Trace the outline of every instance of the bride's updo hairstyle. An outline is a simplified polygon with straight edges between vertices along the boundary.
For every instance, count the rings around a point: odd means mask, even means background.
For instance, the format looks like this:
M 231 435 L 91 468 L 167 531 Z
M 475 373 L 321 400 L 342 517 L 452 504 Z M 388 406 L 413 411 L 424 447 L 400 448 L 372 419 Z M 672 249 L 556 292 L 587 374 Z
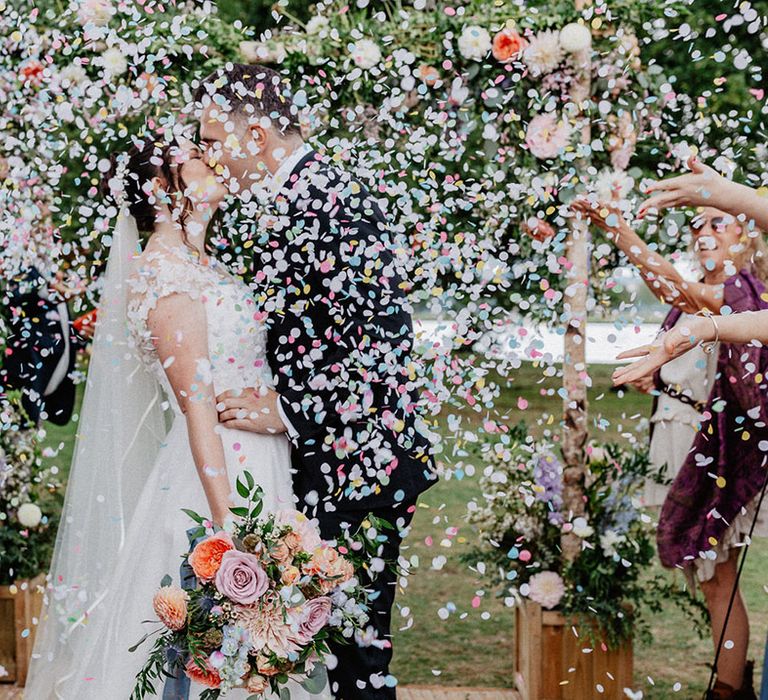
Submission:
M 159 204 L 167 204 L 174 219 L 181 225 L 183 241 L 189 246 L 186 238 L 185 223 L 192 210 L 192 203 L 184 194 L 186 187 L 174 155 L 180 147 L 175 140 L 167 141 L 147 133 L 124 153 L 113 154 L 110 159 L 110 168 L 102 177 L 101 192 L 104 197 L 113 201 L 117 207 L 126 206 L 136 221 L 138 230 L 147 236 L 154 232 L 157 219 Z M 151 181 L 158 177 L 162 182 L 163 194 L 157 195 L 153 190 Z

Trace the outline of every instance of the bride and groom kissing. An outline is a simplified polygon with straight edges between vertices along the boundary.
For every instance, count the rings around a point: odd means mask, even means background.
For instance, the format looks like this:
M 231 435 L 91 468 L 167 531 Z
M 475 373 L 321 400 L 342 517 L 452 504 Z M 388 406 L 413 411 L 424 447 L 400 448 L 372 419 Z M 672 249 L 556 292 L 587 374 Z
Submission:
M 187 550 L 185 508 L 210 513 L 214 524 L 223 525 L 239 499 L 234 487 L 237 475 L 248 469 L 263 489 L 265 511 L 297 508 L 316 520 L 323 538 L 332 542 L 346 530 L 355 532 L 370 513 L 394 524 L 376 556 L 395 561 L 419 494 L 435 481 L 431 444 L 418 412 L 417 377 L 412 365 L 413 330 L 400 269 L 379 204 L 352 176 L 332 166 L 303 142 L 294 105 L 281 76 L 267 67 L 230 64 L 201 81 L 194 99 L 200 122 L 200 146 L 175 141 L 166 133 L 144 133 L 105 176 L 117 221 L 110 248 L 74 458 L 26 693 L 33 700 L 129 698 L 142 660 L 127 651 L 146 631 L 140 622 L 153 618 L 151 599 L 162 577 L 179 566 L 179 552 Z M 332 645 L 325 696 L 346 700 L 394 699 L 396 682 L 387 669 L 392 655 L 390 628 L 397 573 L 386 568 L 376 580 L 366 644 Z M 228 196 L 245 209 L 264 215 L 239 221 L 232 237 L 247 229 L 254 233 L 253 281 L 249 286 L 205 251 L 209 230 L 217 225 L 216 211 Z M 167 680 L 163 698 L 199 697 L 203 687 L 181 678 Z M 297 686 L 290 690 L 293 699 L 313 697 Z M 245 688 L 229 696 L 247 698 Z M 141 250 L 139 231 L 148 235 Z

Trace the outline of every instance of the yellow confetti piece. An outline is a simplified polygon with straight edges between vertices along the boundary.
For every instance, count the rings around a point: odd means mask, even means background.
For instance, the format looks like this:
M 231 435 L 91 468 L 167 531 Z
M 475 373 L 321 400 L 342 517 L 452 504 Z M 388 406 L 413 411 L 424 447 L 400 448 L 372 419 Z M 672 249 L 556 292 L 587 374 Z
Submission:
M 751 436 L 749 432 L 745 431 L 742 434 L 742 439 L 743 441 L 747 441 L 749 440 Z
M 592 27 L 592 28 L 596 30 L 601 28 L 602 24 L 602 18 L 598 17 L 594 17 L 591 23 Z
M 709 537 L 708 541 L 710 545 L 714 547 L 715 546 L 718 544 L 718 540 L 714 537 Z
M 718 476 L 716 480 L 716 484 L 718 488 L 724 488 L 726 484 L 726 480 L 723 476 Z

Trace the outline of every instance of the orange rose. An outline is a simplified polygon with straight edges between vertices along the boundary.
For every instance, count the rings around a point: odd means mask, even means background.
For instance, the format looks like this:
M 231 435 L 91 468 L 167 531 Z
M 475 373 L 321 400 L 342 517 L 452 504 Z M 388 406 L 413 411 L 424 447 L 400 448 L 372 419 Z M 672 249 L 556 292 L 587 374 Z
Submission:
M 222 558 L 226 552 L 235 548 L 230 535 L 224 531 L 220 531 L 197 544 L 190 555 L 188 561 L 198 579 L 204 582 L 212 581 L 220 567 Z
M 192 658 L 190 658 L 185 667 L 185 673 L 192 681 L 209 688 L 218 688 L 221 683 L 221 679 L 217 670 L 210 665 L 207 660 L 205 661 L 206 669 L 201 669 Z
M 418 76 L 427 86 L 432 87 L 438 82 L 440 75 L 437 69 L 427 64 L 421 64 L 418 70 Z
M 523 230 L 532 238 L 540 242 L 547 240 L 555 235 L 555 231 L 549 222 L 533 217 L 523 224 Z
M 492 54 L 497 61 L 504 63 L 508 62 L 518 56 L 527 45 L 527 42 L 514 30 L 507 28 L 497 33 L 493 40 L 492 47 Z
M 182 629 L 186 625 L 187 607 L 187 603 L 189 599 L 187 592 L 177 586 L 174 585 L 161 587 L 156 593 L 153 600 L 153 609 L 162 623 L 168 628 L 175 631 Z

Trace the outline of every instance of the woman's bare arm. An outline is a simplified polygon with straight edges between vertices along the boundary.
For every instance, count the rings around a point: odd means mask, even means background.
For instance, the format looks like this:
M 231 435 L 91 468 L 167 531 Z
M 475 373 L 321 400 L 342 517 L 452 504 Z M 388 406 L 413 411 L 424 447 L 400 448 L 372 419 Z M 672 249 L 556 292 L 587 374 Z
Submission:
M 696 157 L 691 157 L 687 162 L 690 172 L 679 176 L 658 181 L 650 185 L 646 191 L 651 196 L 643 203 L 638 211 L 638 217 L 643 218 L 649 213 L 675 207 L 694 207 L 709 206 L 722 210 L 747 223 L 752 222 L 763 231 L 768 231 L 768 201 L 753 189 L 728 180 L 713 169 L 699 162 Z
M 723 304 L 723 286 L 686 281 L 669 261 L 661 255 L 653 251 L 649 247 L 632 229 L 617 209 L 606 205 L 595 206 L 585 199 L 578 199 L 570 207 L 577 213 L 587 217 L 596 226 L 607 233 L 607 235 L 639 271 L 649 289 L 656 297 L 689 313 L 695 313 L 704 309 L 718 314 Z
M 159 357 L 187 423 L 190 446 L 199 477 L 206 495 L 214 522 L 221 525 L 229 514 L 231 491 L 226 465 L 223 444 L 217 431 L 218 417 L 214 387 L 212 382 L 207 340 L 207 324 L 205 311 L 202 302 L 180 294 L 174 294 L 160 299 L 149 317 L 149 325 Z
M 768 310 L 745 312 L 713 318 L 698 317 L 690 319 L 684 324 L 676 326 L 661 337 L 656 343 L 635 348 L 619 355 L 617 359 L 625 359 L 635 357 L 642 358 L 635 362 L 617 369 L 613 375 L 614 386 L 631 383 L 654 372 L 663 365 L 688 351 L 699 344 L 718 340 L 729 343 L 740 344 L 760 343 L 768 345 Z

